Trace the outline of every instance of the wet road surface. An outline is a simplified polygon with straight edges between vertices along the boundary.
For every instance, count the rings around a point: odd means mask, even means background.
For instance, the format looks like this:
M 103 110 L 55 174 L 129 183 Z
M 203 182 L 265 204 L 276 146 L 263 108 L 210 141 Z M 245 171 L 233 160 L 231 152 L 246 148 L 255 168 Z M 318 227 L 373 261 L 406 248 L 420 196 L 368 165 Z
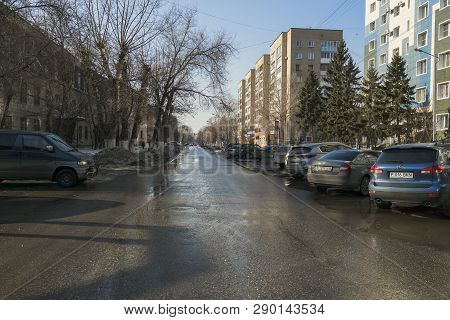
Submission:
M 290 181 L 283 177 L 255 173 L 200 148 L 190 148 L 163 174 L 151 175 L 132 172 L 111 172 L 104 177 L 69 190 L 47 183 L 4 183 L 0 185 L 0 296 L 4 299 L 433 299 L 448 299 L 450 295 L 450 221 L 420 209 L 402 210 L 379 210 L 366 198 L 350 193 L 334 191 L 320 195 L 301 181 Z

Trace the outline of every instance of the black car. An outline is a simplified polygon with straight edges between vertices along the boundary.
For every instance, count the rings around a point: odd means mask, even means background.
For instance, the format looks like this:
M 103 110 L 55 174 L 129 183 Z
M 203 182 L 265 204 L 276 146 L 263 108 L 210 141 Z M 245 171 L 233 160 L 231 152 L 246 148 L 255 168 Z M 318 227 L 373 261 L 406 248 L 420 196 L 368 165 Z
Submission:
M 72 147 L 57 135 L 50 133 L 22 131 L 0 130 L 0 183 L 4 180 L 46 180 L 55 181 L 62 187 L 71 187 L 97 174 L 97 168 L 92 157 L 78 151 Z

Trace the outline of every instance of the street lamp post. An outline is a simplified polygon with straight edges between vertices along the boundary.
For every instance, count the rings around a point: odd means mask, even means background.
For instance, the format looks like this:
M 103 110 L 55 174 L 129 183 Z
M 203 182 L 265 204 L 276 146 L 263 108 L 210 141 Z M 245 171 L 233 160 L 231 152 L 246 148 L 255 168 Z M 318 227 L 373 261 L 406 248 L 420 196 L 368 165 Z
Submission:
M 432 114 L 433 118 L 432 125 L 432 140 L 435 141 L 436 139 L 436 112 L 437 96 L 438 92 L 437 81 L 437 68 L 439 61 L 439 56 L 436 55 L 415 47 L 414 51 L 423 53 L 435 58 L 433 77 L 434 89 L 432 107 Z

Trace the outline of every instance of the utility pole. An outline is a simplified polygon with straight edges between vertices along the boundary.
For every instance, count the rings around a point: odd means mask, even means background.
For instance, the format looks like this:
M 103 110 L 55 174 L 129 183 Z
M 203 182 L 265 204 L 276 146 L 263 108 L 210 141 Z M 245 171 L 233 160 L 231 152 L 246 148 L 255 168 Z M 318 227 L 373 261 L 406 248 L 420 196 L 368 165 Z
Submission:
M 435 58 L 434 64 L 433 77 L 433 91 L 432 112 L 433 118 L 432 125 L 433 123 L 432 129 L 433 127 L 432 134 L 432 140 L 435 141 L 436 137 L 436 112 L 437 96 L 438 92 L 437 81 L 437 68 L 439 61 L 439 56 L 436 55 L 415 47 L 414 51 L 423 53 L 432 57 Z

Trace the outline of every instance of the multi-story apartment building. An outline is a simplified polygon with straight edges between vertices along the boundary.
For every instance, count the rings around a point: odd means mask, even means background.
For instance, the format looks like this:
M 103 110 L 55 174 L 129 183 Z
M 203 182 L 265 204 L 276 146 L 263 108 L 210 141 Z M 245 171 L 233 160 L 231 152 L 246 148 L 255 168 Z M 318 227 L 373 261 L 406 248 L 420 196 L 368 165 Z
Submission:
M 257 141 L 262 144 L 295 143 L 305 139 L 308 137 L 300 137 L 297 128 L 296 107 L 299 90 L 305 81 L 309 71 L 313 70 L 322 79 L 328 69 L 328 65 L 337 49 L 339 42 L 343 40 L 343 30 L 312 29 L 292 28 L 286 32 L 281 33 L 270 46 L 268 57 L 264 56 L 259 60 L 256 66 L 257 73 L 263 65 L 262 73 L 268 72 L 267 81 L 263 81 L 262 87 L 267 91 L 260 96 L 255 96 L 263 100 L 267 99 L 268 106 L 266 115 L 260 114 L 261 110 L 257 107 L 254 111 L 258 113 L 253 124 L 256 129 Z M 271 65 L 266 71 L 264 67 L 267 62 Z M 263 75 L 261 79 L 265 79 Z
M 245 77 L 245 94 L 244 125 L 244 132 L 250 139 L 254 140 L 255 116 L 255 70 L 251 68 L 248 72 Z
M 256 143 L 262 146 L 267 145 L 268 143 L 270 132 L 269 121 L 269 96 L 270 74 L 270 55 L 264 54 L 257 62 L 255 68 L 255 123 L 254 127 Z
M 381 76 L 386 72 L 387 66 L 396 52 L 406 60 L 408 73 L 411 79 L 411 84 L 416 88 L 415 101 L 417 107 L 431 107 L 434 111 L 434 124 L 436 132 L 436 137 L 440 137 L 448 129 L 450 101 L 449 97 L 450 65 L 450 43 L 449 32 L 450 10 L 450 0 L 366 0 L 365 53 L 365 70 L 374 65 Z
M 239 140 L 241 143 L 244 142 L 245 138 L 245 98 L 246 94 L 245 89 L 246 89 L 245 80 L 240 80 L 238 86 L 238 97 L 237 102 L 238 100 L 238 129 L 239 133 L 238 134 Z

